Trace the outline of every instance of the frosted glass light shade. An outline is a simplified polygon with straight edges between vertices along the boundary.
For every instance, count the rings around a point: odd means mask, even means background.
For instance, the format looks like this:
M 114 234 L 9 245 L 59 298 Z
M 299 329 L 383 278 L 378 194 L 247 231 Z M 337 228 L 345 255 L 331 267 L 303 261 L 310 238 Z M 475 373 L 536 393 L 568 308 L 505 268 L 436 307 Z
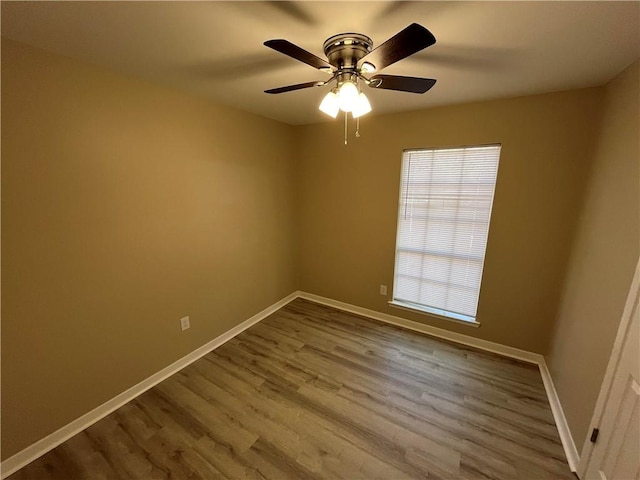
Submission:
M 340 109 L 338 97 L 334 92 L 329 92 L 324 98 L 320 104 L 319 109 L 324 113 L 336 119 L 336 117 Z
M 359 91 L 357 87 L 354 83 L 350 81 L 345 81 L 341 86 L 338 93 L 339 107 L 341 111 L 347 112 L 351 112 L 358 101 Z
M 358 96 L 357 101 L 354 106 L 352 110 L 352 114 L 353 118 L 358 118 L 363 115 L 371 111 L 371 106 L 365 94 L 361 92 Z

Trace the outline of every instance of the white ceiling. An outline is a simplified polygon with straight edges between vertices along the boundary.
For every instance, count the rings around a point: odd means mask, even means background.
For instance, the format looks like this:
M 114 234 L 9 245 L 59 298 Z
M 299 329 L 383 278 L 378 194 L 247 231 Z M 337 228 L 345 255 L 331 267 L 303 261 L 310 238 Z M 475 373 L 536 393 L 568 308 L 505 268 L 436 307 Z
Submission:
M 323 58 L 322 45 L 327 37 L 344 32 L 360 32 L 372 38 L 375 47 L 414 21 L 427 27 L 437 38 L 437 44 L 385 69 L 382 73 L 434 78 L 439 82 L 424 95 L 371 89 L 366 89 L 375 113 L 420 109 L 440 105 L 516 96 L 599 85 L 607 82 L 640 56 L 640 2 L 581 1 L 577 2 L 425 2 L 391 1 L 370 2 L 270 1 L 202 2 L 136 1 L 76 2 L 2 2 L 2 35 L 40 48 L 201 95 L 241 109 L 291 124 L 315 123 L 328 119 L 316 109 L 328 86 L 268 96 L 264 89 L 328 78 L 325 74 L 261 45 L 267 39 L 284 38 Z

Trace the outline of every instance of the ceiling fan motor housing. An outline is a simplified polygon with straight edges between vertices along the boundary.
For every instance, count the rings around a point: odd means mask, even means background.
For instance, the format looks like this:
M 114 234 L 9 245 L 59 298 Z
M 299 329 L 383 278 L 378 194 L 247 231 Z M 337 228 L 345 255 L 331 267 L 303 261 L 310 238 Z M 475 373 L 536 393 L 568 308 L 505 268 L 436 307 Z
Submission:
M 325 41 L 323 47 L 329 63 L 339 71 L 344 70 L 348 70 L 357 71 L 357 64 L 359 60 L 372 51 L 373 42 L 368 36 L 357 33 L 343 33 L 332 36 Z

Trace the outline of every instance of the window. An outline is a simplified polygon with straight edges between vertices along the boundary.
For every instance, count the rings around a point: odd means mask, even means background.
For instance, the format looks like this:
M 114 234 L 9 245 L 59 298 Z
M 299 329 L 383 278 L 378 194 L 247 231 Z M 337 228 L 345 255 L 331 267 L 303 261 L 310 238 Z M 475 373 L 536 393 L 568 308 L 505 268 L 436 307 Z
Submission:
M 475 323 L 500 151 L 500 145 L 488 145 L 456 148 L 407 150 L 403 154 L 392 304 L 467 322 Z

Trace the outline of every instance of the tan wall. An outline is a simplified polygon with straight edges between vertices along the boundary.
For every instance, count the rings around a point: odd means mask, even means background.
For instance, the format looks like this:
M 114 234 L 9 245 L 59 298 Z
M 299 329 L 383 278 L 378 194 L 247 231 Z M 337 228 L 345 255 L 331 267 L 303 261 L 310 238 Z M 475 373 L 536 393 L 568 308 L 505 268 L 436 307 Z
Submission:
M 8 457 L 140 381 L 294 291 L 292 127 L 211 104 L 206 101 L 2 40 L 2 457 Z M 190 314 L 192 328 L 181 334 L 178 320 Z
M 640 62 L 637 62 L 605 87 L 604 108 L 594 153 L 595 158 L 574 243 L 564 286 L 554 335 L 548 358 L 549 367 L 576 445 L 580 449 L 586 437 L 589 425 L 640 251 Z
M 362 137 L 343 146 L 341 121 L 294 128 L 2 40 L 2 454 L 4 459 L 107 400 L 300 287 L 309 292 L 531 351 L 547 353 L 559 305 L 560 322 L 551 346 L 551 366 L 575 439 L 586 429 L 581 390 L 588 387 L 594 402 L 613 335 L 634 262 L 625 271 L 629 257 L 638 256 L 637 68 L 608 86 L 602 128 L 599 122 L 603 89 L 589 89 L 362 119 Z M 392 285 L 400 163 L 403 148 L 497 143 L 503 146 L 478 317 L 483 326 L 477 329 L 390 308 L 377 290 L 380 284 Z M 193 328 L 181 334 L 177 319 L 190 314 Z M 635 192 L 635 210 L 622 208 L 629 192 Z M 577 324 L 586 311 L 591 316 L 589 329 Z M 599 284 L 607 285 L 606 300 L 601 305 Z M 590 362 L 592 349 L 597 350 L 597 369 Z M 612 316 L 599 324 L 600 310 Z M 569 257 L 568 281 L 562 283 Z M 576 225 L 579 233 L 570 256 Z M 584 193 L 587 200 L 578 224 Z M 630 231 L 623 228 L 634 214 Z M 635 238 L 636 249 L 624 246 Z M 586 268 L 599 273 L 585 276 Z
M 591 156 L 593 135 L 599 108 L 600 92 L 598 88 L 434 109 L 409 113 L 363 118 L 360 139 L 351 137 L 348 147 L 342 144 L 342 122 L 297 127 L 301 163 L 298 167 L 298 271 L 300 288 L 306 291 L 382 312 L 539 353 L 546 352 L 558 302 L 558 295 Z M 502 150 L 477 318 L 482 323 L 478 329 L 425 315 L 408 313 L 386 305 L 389 299 L 379 295 L 379 284 L 392 287 L 400 168 L 403 149 L 412 148 L 483 144 L 502 143 Z

